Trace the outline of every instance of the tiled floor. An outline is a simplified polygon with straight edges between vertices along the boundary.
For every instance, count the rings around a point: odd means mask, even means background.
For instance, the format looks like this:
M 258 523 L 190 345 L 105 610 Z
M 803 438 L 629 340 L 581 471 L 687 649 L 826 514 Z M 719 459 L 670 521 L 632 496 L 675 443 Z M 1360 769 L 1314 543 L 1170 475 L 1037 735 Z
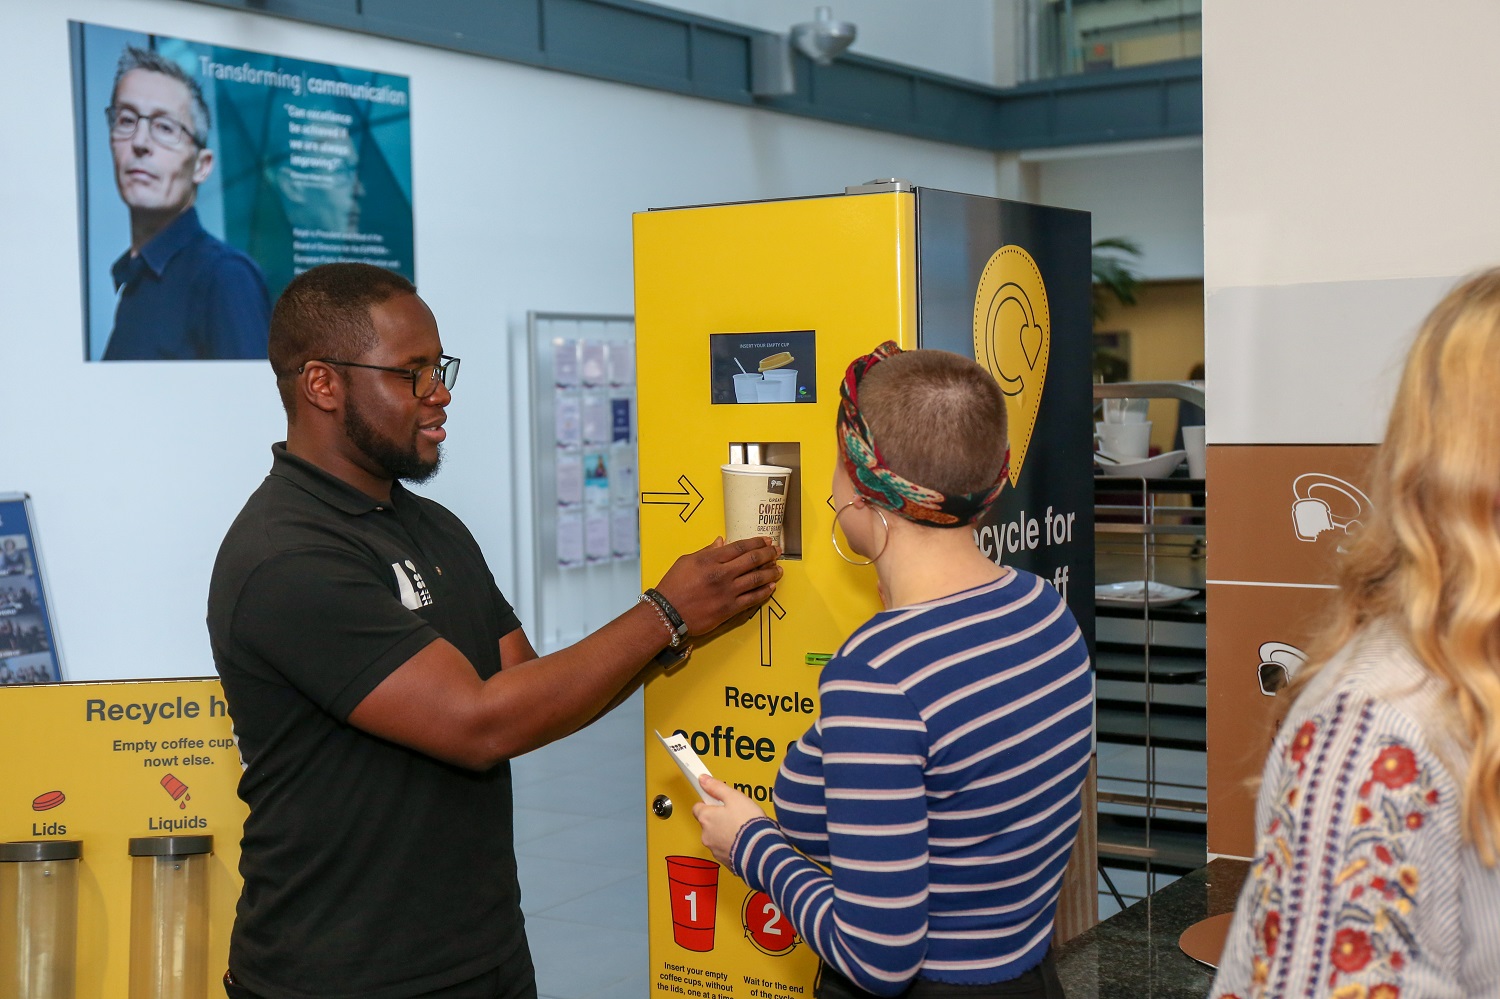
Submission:
M 513 761 L 516 803 L 516 845 L 527 925 L 541 999 L 640 999 L 649 993 L 647 974 L 645 806 L 642 754 L 643 696 L 639 694 L 583 732 Z

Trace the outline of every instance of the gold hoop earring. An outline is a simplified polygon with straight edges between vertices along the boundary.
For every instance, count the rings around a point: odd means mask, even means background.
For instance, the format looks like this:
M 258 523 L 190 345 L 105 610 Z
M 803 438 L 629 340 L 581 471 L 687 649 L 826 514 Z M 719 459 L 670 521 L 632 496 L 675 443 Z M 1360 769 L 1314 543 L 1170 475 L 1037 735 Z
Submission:
M 882 555 L 889 540 L 889 525 L 881 508 L 872 504 L 870 506 L 878 515 L 884 528 L 884 540 L 878 553 L 874 556 L 864 561 L 857 561 L 844 552 L 837 539 L 839 519 L 843 512 L 855 504 L 856 500 L 851 500 L 835 511 L 835 517 L 831 530 L 830 539 L 836 551 L 842 559 L 853 566 L 867 566 L 872 564 Z

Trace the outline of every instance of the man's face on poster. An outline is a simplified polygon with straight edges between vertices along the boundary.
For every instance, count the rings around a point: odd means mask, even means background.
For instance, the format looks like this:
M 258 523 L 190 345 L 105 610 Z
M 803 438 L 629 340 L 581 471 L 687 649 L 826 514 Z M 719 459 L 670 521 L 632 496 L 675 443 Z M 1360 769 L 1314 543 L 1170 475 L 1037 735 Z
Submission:
M 207 178 L 212 167 L 213 153 L 200 147 L 194 138 L 193 98 L 186 85 L 164 74 L 137 68 L 123 75 L 112 100 L 115 109 L 131 112 L 140 118 L 132 135 L 111 139 L 116 183 L 122 200 L 133 211 L 179 213 L 192 204 L 197 186 Z M 188 134 L 176 149 L 164 144 L 153 135 L 150 118 L 161 114 L 186 127 Z

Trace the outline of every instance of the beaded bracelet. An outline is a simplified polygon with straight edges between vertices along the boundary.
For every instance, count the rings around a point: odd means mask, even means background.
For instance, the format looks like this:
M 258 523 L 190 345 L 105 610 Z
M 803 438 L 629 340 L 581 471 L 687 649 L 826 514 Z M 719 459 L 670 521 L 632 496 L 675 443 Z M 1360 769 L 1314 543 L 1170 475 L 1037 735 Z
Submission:
M 639 600 L 651 606 L 667 630 L 670 637 L 670 644 L 676 646 L 678 639 L 676 630 L 659 604 L 646 593 L 641 593 Z

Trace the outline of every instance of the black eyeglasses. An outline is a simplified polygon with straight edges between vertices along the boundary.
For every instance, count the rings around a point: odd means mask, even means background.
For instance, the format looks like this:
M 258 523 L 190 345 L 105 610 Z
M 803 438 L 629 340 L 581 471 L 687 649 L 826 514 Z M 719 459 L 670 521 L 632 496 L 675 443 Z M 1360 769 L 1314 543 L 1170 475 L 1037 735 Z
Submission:
M 422 400 L 434 393 L 440 381 L 450 391 L 455 385 L 460 363 L 460 358 L 440 354 L 440 363 L 411 368 L 381 366 L 324 358 L 314 359 L 321 363 L 383 371 L 401 375 L 411 380 L 414 395 Z M 305 363 L 297 370 L 300 375 L 306 367 Z
M 179 149 L 187 140 L 202 148 L 206 143 L 196 135 L 189 126 L 162 112 L 151 115 L 142 115 L 133 108 L 110 105 L 106 110 L 106 117 L 109 125 L 111 138 L 115 140 L 131 139 L 137 134 L 141 121 L 147 122 L 149 134 L 156 143 L 166 148 Z

